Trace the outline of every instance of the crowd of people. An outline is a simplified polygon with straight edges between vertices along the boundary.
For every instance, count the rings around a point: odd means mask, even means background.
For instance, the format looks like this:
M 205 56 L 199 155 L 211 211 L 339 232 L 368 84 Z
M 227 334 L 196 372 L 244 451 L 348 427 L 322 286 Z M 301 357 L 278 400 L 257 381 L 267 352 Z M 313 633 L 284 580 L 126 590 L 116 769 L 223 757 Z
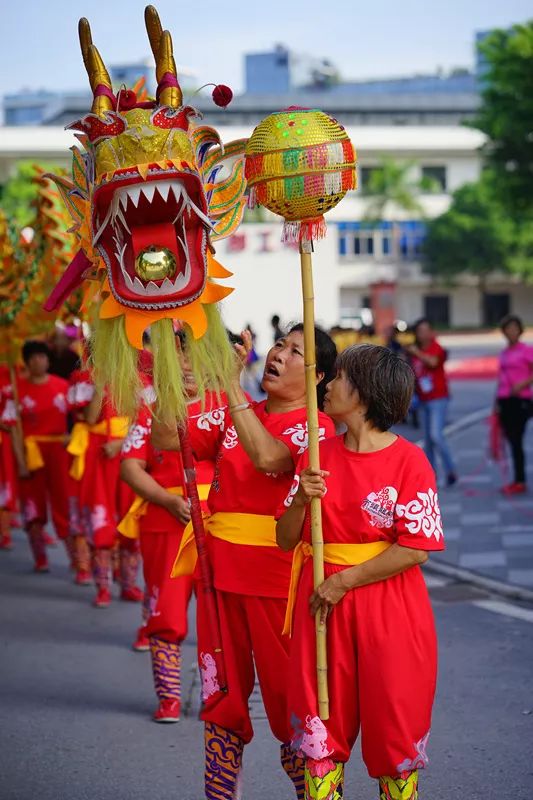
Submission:
M 118 417 L 109 397 L 96 392 L 84 352 L 78 357 L 63 340 L 54 353 L 45 341 L 26 341 L 18 374 L 2 371 L 0 490 L 2 509 L 1 548 L 9 550 L 15 515 L 20 513 L 37 573 L 49 571 L 47 549 L 53 542 L 45 526 L 50 516 L 56 536 L 64 543 L 76 584 L 94 584 L 94 607 L 108 608 L 115 579 L 122 600 L 142 603 L 142 620 L 132 647 L 150 652 L 157 704 L 155 722 L 177 722 L 181 711 L 181 644 L 187 634 L 188 604 L 195 591 L 205 746 L 205 795 L 208 800 L 232 800 L 239 796 L 244 748 L 254 736 L 248 702 L 257 678 L 270 728 L 280 747 L 280 761 L 300 800 L 343 798 L 343 769 L 361 730 L 363 758 L 371 776 L 378 780 L 380 800 L 418 798 L 418 771 L 425 767 L 437 668 L 435 626 L 421 567 L 430 552 L 445 548 L 435 474 L 435 458 L 441 458 L 447 485 L 455 483 L 457 472 L 443 432 L 448 398 L 444 351 L 427 320 L 418 320 L 411 339 L 400 346 L 350 345 L 339 353 L 331 335 L 315 329 L 321 470 L 309 468 L 302 325 L 284 331 L 273 317 L 274 340 L 259 377 L 264 399 L 255 402 L 243 388 L 242 371 L 258 360 L 250 330 L 235 338 L 235 371 L 223 394 L 200 398 L 189 367 L 186 336 L 177 330 L 176 348 L 188 393 L 188 427 L 207 534 L 207 553 L 213 580 L 212 595 L 200 590 L 198 560 L 191 523 L 190 478 L 184 472 L 185 454 L 176 427 L 164 424 L 154 411 L 155 394 L 151 382 L 151 355 L 148 347 L 138 357 L 142 388 L 135 420 Z M 532 402 L 533 351 L 519 341 L 523 325 L 513 316 L 501 325 L 509 344 L 502 356 L 497 401 L 503 427 L 512 445 L 516 471 L 514 487 L 525 487 L 522 439 Z M 328 621 L 330 717 L 323 721 L 318 709 L 314 615 Z M 314 589 L 309 507 L 313 497 L 321 497 L 326 580 Z M 391 430 L 408 416 L 416 390 L 423 418 L 427 453 Z M 220 629 L 220 642 L 213 642 L 213 596 Z M 141 561 L 145 588 L 136 585 Z

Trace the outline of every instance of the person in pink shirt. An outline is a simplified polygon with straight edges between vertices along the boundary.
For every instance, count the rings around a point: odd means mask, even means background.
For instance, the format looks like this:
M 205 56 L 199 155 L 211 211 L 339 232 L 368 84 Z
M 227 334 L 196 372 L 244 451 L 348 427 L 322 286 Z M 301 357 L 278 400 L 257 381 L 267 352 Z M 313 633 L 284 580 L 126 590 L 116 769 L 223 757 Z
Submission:
M 514 481 L 501 489 L 507 496 L 526 492 L 525 459 L 523 442 L 528 420 L 533 413 L 533 347 L 519 340 L 524 330 L 520 317 L 508 314 L 500 323 L 501 330 L 508 343 L 507 347 L 500 353 L 497 393 L 497 408 L 502 429 L 510 445 L 514 471 Z

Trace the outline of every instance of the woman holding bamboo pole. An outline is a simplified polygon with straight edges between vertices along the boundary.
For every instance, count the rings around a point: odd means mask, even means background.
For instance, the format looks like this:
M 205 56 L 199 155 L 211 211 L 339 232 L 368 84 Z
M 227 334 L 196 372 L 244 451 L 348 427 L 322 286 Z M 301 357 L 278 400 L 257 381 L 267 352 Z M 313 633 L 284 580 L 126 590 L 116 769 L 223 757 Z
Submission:
M 371 776 L 379 779 L 381 800 L 416 800 L 419 769 L 425 767 L 437 668 L 436 637 L 431 606 L 419 565 L 427 560 L 428 551 L 444 549 L 443 532 L 433 470 L 422 450 L 388 430 L 404 418 L 412 396 L 414 376 L 409 366 L 386 348 L 365 345 L 346 349 L 337 360 L 336 376 L 327 386 L 324 410 L 338 423 L 345 423 L 348 432 L 320 444 L 320 470 L 309 469 L 307 452 L 300 459 L 294 484 L 277 525 L 277 542 L 284 551 L 294 550 L 293 571 L 285 630 L 292 630 L 288 699 L 292 749 L 305 760 L 305 798 L 343 798 L 343 769 L 361 727 L 363 759 Z M 316 683 L 315 613 L 328 619 L 327 649 L 329 673 L 330 715 L 327 721 L 320 719 Z M 326 580 L 314 591 L 308 506 L 314 497 L 321 498 Z
M 294 784 L 299 799 L 303 797 L 303 761 L 290 752 L 286 700 L 289 643 L 281 634 L 289 586 L 291 559 L 276 548 L 274 515 L 290 488 L 295 464 L 307 446 L 307 423 L 305 403 L 305 375 L 302 325 L 298 325 L 276 342 L 267 355 L 263 378 L 266 401 L 251 404 L 240 386 L 240 371 L 251 345 L 249 332 L 242 333 L 243 345 L 236 345 L 240 358 L 231 385 L 227 387 L 228 406 L 191 419 L 189 428 L 196 458 L 216 458 L 216 470 L 208 502 L 211 517 L 206 521 L 209 554 L 213 570 L 228 688 L 227 694 L 219 691 L 214 655 L 209 649 L 208 626 L 202 594 L 198 597 L 198 650 L 204 701 L 201 717 L 205 724 L 205 791 L 207 800 L 231 800 L 236 794 L 244 747 L 253 737 L 248 704 L 257 675 L 272 733 L 281 743 L 281 763 Z M 322 330 L 316 329 L 317 368 L 315 377 L 319 406 L 337 354 L 333 341 Z M 177 560 L 177 575 L 192 567 L 185 542 Z M 320 438 L 334 435 L 333 424 L 325 414 L 319 413 Z M 156 446 L 168 446 L 170 441 L 159 441 L 156 427 Z

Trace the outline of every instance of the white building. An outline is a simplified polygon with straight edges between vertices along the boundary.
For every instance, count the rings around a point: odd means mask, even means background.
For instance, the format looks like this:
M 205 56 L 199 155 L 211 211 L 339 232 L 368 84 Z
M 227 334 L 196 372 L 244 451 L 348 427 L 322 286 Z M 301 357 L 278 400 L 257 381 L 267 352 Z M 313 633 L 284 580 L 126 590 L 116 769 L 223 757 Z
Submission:
M 394 208 L 385 209 L 386 223 L 374 229 L 361 224 L 365 214 L 366 198 L 354 191 L 328 215 L 329 236 L 314 247 L 316 318 L 325 325 L 339 323 L 351 324 L 369 304 L 377 285 L 384 287 L 381 297 L 394 305 L 394 317 L 408 321 L 427 313 L 438 322 L 455 327 L 475 327 L 486 322 L 494 324 L 502 314 L 512 310 L 533 323 L 533 288 L 508 279 L 490 282 L 485 297 L 481 299 L 474 277 L 466 275 L 454 286 L 439 286 L 423 273 L 420 261 L 420 246 L 424 224 Z M 237 289 L 223 304 L 228 327 L 237 330 L 250 322 L 259 335 L 259 348 L 264 350 L 271 341 L 270 317 L 277 312 L 285 323 L 301 317 L 298 253 L 280 242 L 281 224 L 273 216 L 269 222 L 244 224 L 232 239 L 218 244 L 217 257 L 235 276 L 226 282 Z M 480 148 L 485 140 L 480 132 L 457 126 L 364 126 L 347 127 L 358 154 L 359 175 L 364 183 L 368 169 L 378 166 L 383 156 L 413 162 L 413 177 L 420 173 L 435 178 L 441 186 L 441 192 L 420 196 L 425 218 L 437 216 L 449 207 L 451 193 L 465 183 L 477 179 L 481 167 Z M 69 147 L 76 141 L 71 133 L 51 126 L 0 128 L 0 185 L 6 181 L 20 159 L 31 159 L 69 165 Z M 224 141 L 249 136 L 251 129 L 229 126 L 219 129 Z

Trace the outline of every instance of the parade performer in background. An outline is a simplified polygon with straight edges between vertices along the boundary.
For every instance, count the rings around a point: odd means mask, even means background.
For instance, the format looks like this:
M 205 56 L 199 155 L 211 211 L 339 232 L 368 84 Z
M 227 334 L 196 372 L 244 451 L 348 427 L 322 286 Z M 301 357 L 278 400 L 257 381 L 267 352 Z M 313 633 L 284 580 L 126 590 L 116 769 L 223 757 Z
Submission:
M 79 504 L 83 530 L 91 549 L 91 560 L 93 576 L 97 592 L 93 604 L 99 608 L 107 608 L 111 602 L 112 552 L 119 536 L 117 526 L 123 514 L 131 503 L 131 490 L 119 479 L 120 465 L 120 451 L 129 426 L 128 418 L 118 416 L 107 396 L 102 399 L 95 390 L 90 378 L 92 397 L 82 411 L 87 428 L 74 430 L 69 447 L 69 452 L 76 456 L 81 465 L 75 468 L 80 477 Z M 138 543 L 120 536 L 119 544 L 121 599 L 140 603 L 143 594 L 136 583 L 139 561 Z
M 28 376 L 17 380 L 17 386 L 24 443 L 25 463 L 21 468 L 19 488 L 23 521 L 28 535 L 36 572 L 48 572 L 48 565 L 44 527 L 48 519 L 48 505 L 56 533 L 67 545 L 67 552 L 70 558 L 68 538 L 69 534 L 67 481 L 68 477 L 69 459 L 65 448 L 68 439 L 67 424 L 67 400 L 68 384 L 64 379 L 48 374 L 49 358 L 49 348 L 43 341 L 29 341 L 24 343 L 22 353 Z
M 82 521 L 80 502 L 80 493 L 85 464 L 85 454 L 89 436 L 88 425 L 84 417 L 84 410 L 90 402 L 94 394 L 94 388 L 90 380 L 89 371 L 80 364 L 70 373 L 67 397 L 70 416 L 73 423 L 70 440 L 67 449 L 71 459 L 69 469 L 68 498 L 69 508 L 69 525 L 72 544 L 72 557 L 76 585 L 88 585 L 92 583 L 91 564 L 91 556 L 86 534 Z
M 385 348 L 372 345 L 347 348 L 338 358 L 336 377 L 328 384 L 324 409 L 337 422 L 346 425 L 347 433 L 320 443 L 320 471 L 308 469 L 305 452 L 300 459 L 294 484 L 277 525 L 277 541 L 284 551 L 294 550 L 293 572 L 285 631 L 293 630 L 289 671 L 288 706 L 293 750 L 305 759 L 306 800 L 343 798 L 343 771 L 361 727 L 363 758 L 371 776 L 379 779 L 380 800 L 417 800 L 418 769 L 425 767 L 437 668 L 437 643 L 432 610 L 420 565 L 427 560 L 428 551 L 444 549 L 443 532 L 433 470 L 422 450 L 388 430 L 406 416 L 415 380 L 410 366 Z M 327 646 L 329 657 L 330 718 L 324 722 L 318 716 L 314 616 L 317 611 L 329 617 Z M 308 505 L 312 497 L 321 497 L 326 579 L 314 592 L 313 585 Z
M 227 800 L 236 796 L 244 747 L 253 737 L 248 703 L 257 675 L 271 730 L 281 744 L 281 763 L 294 784 L 298 797 L 303 797 L 303 762 L 290 751 L 286 702 L 289 642 L 281 636 L 289 585 L 291 559 L 276 548 L 274 515 L 291 485 L 295 465 L 307 444 L 302 326 L 297 326 L 276 343 L 267 355 L 263 379 L 267 400 L 251 404 L 240 386 L 238 368 L 227 388 L 228 406 L 190 420 L 190 436 L 196 458 L 216 460 L 215 474 L 208 501 L 211 517 L 207 520 L 209 556 L 212 564 L 227 676 L 227 693 L 221 693 L 215 659 L 210 645 L 203 593 L 199 593 L 197 615 L 199 664 L 202 677 L 203 706 L 200 718 L 205 722 L 205 790 L 208 800 Z M 336 356 L 336 348 L 328 335 L 316 328 L 317 360 L 316 388 L 320 400 Z M 191 540 L 184 537 L 174 574 L 185 574 L 195 567 Z M 154 425 L 154 441 L 168 447 L 177 446 L 177 442 Z M 321 437 L 333 436 L 334 428 L 328 417 L 320 415 Z M 242 333 L 245 346 L 236 345 L 244 363 L 251 345 L 249 333 Z
M 151 653 L 155 690 L 160 704 L 154 714 L 155 722 L 177 722 L 180 716 L 181 702 L 181 644 L 187 633 L 187 609 L 192 590 L 193 576 L 189 575 L 174 579 L 169 576 L 186 527 L 191 517 L 186 491 L 181 454 L 176 451 L 155 450 L 150 443 L 152 413 L 148 404 L 144 404 L 123 445 L 121 475 L 137 494 L 130 510 L 118 528 L 125 536 L 140 537 L 145 583 L 144 625 L 140 630 L 133 649 L 142 650 L 146 639 Z M 194 417 L 202 411 L 207 415 L 217 406 L 217 397 L 213 393 L 200 400 L 197 396 L 197 389 L 188 360 L 181 346 L 179 355 L 186 384 L 190 393 L 189 414 Z M 209 460 L 196 464 L 198 489 L 201 500 L 205 503 L 212 480 L 214 465 Z M 185 337 L 181 332 L 178 341 L 185 342 Z
M 12 402 L 12 389 L 9 368 L 0 365 L 0 550 L 9 550 L 12 546 L 11 530 L 12 524 L 12 517 L 16 509 L 17 501 L 17 488 L 16 467 L 11 438 L 11 428 L 16 419 Z M 8 401 L 10 401 L 11 412 L 2 420 Z

